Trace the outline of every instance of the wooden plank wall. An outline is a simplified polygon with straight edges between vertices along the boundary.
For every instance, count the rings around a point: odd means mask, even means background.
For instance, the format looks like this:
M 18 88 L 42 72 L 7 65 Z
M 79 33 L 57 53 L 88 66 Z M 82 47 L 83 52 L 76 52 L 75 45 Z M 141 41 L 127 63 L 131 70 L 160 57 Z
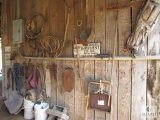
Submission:
M 47 99 L 50 105 L 56 104 L 61 106 L 65 106 L 69 108 L 69 114 L 70 120 L 85 120 L 85 116 L 87 112 L 87 120 L 142 120 L 147 118 L 141 118 L 141 107 L 145 105 L 156 105 L 155 101 L 150 98 L 146 87 L 147 83 L 150 84 L 154 84 L 146 81 L 154 79 L 159 83 L 159 73 L 160 61 L 115 61 L 113 72 L 112 87 L 112 114 L 99 111 L 91 109 L 86 110 L 86 99 L 85 94 L 81 91 L 79 78 L 77 65 L 78 65 L 77 61 L 59 61 L 51 60 L 47 62 L 51 64 L 53 63 L 57 65 L 57 77 L 52 79 L 52 97 Z M 140 7 L 131 8 L 127 8 L 122 10 L 116 11 L 107 11 L 106 7 L 114 4 L 126 2 L 131 0 L 75 0 L 74 6 L 69 10 L 66 5 L 65 0 L 21 0 L 21 18 L 25 20 L 32 15 L 40 13 L 44 16 L 45 20 L 45 26 L 41 35 L 39 38 L 40 39 L 47 35 L 57 36 L 63 40 L 67 19 L 68 12 L 70 12 L 70 18 L 67 35 L 66 44 L 65 48 L 60 56 L 73 57 L 73 45 L 75 37 L 79 37 L 82 29 L 88 28 L 92 28 L 91 34 L 87 41 L 90 42 L 101 42 L 101 53 L 113 55 L 113 42 L 115 38 L 116 26 L 116 22 L 118 26 L 118 35 L 116 43 L 116 56 L 131 56 L 130 52 L 125 48 L 125 44 L 127 39 L 131 32 L 133 32 L 139 10 Z M 81 61 L 81 65 L 80 67 L 81 73 L 81 77 L 85 80 L 85 84 L 92 80 L 96 81 L 103 80 L 110 81 L 111 69 L 111 61 L 98 61 L 92 60 L 90 61 Z M 11 45 L 16 49 L 14 45 L 12 45 L 12 20 L 16 20 L 16 0 L 4 0 L 3 3 L 4 7 L 2 12 L 7 14 L 9 19 L 8 22 L 8 38 L 10 42 L 6 45 Z M 70 92 L 66 92 L 63 87 L 63 71 L 69 67 L 74 68 L 75 74 L 75 84 L 74 89 Z M 160 50 L 159 46 L 160 42 L 156 39 L 160 39 L 159 31 L 158 31 L 151 34 L 148 40 L 150 43 L 153 36 L 158 36 L 154 39 L 156 48 L 156 54 L 159 54 Z M 21 50 L 25 55 L 29 55 L 32 51 L 27 43 L 23 43 L 21 49 Z M 153 53 L 154 53 L 153 46 L 148 46 L 148 54 Z M 22 58 L 17 57 L 17 62 L 29 61 Z M 77 20 L 82 20 L 82 26 L 77 26 Z M 42 60 L 32 60 L 32 62 L 36 63 L 42 63 Z M 3 89 L 4 96 L 8 97 L 7 92 Z M 6 77 L 3 84 L 6 84 Z M 73 3 L 67 3 L 71 5 Z M 4 51 L 4 45 L 3 48 Z

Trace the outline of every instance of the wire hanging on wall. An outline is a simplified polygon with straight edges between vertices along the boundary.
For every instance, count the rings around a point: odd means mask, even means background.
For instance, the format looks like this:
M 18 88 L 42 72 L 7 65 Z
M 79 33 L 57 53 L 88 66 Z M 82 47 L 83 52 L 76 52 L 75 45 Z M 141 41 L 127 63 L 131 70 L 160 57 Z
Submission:
M 62 40 L 61 40 L 54 36 L 46 36 L 40 41 L 41 47 L 44 49 L 42 50 L 46 52 L 53 57 L 58 57 L 60 55 L 62 47 Z

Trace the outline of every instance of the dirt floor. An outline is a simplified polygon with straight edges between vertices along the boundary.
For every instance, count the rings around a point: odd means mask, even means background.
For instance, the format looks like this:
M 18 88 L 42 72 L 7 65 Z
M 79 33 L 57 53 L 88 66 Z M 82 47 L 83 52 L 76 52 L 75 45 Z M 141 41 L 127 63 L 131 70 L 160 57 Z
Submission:
M 24 110 L 23 112 L 23 110 L 17 115 L 11 115 L 6 108 L 4 102 L 5 99 L 0 97 L 0 120 L 25 120 L 23 117 Z

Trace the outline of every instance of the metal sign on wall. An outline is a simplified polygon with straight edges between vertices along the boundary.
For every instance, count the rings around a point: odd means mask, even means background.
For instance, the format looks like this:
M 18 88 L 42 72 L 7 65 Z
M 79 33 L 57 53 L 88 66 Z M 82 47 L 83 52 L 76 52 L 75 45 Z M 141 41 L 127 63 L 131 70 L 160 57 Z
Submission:
M 79 44 L 78 43 L 76 47 L 76 44 L 74 44 L 74 57 L 78 56 L 77 55 L 77 51 L 78 48 L 79 57 L 93 57 L 98 54 L 100 54 L 100 43 L 90 43 L 86 46 L 81 45 L 83 44 Z M 77 47 L 77 49 L 76 48 Z

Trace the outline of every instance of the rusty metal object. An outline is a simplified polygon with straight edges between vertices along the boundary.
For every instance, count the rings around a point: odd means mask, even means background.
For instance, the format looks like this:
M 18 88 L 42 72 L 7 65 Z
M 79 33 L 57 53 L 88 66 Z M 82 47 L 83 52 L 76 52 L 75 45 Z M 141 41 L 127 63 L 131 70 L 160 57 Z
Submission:
M 77 44 L 82 44 L 83 46 L 87 46 L 88 44 L 89 43 L 85 40 L 83 40 L 79 38 L 74 38 L 77 40 Z
M 102 94 L 98 93 L 90 92 L 89 104 L 88 105 L 89 108 L 101 110 L 106 112 L 110 112 L 111 110 L 111 104 L 108 106 L 109 95 L 107 94 Z
M 68 68 L 64 71 L 63 76 L 63 86 L 65 90 L 65 91 L 70 92 L 71 92 L 74 87 L 75 81 L 75 74 L 73 68 Z
M 94 109 L 100 110 L 108 112 L 111 112 L 111 101 L 110 102 L 109 98 L 111 99 L 111 92 L 110 90 L 109 94 L 104 93 L 103 88 L 102 90 L 102 85 L 109 85 L 110 87 L 110 82 L 108 81 L 104 81 L 100 80 L 100 82 L 90 82 L 88 85 L 88 96 L 86 110 L 86 114 L 85 118 L 87 118 L 88 114 L 88 107 Z M 90 88 L 91 84 L 98 85 L 100 86 L 100 88 L 98 92 L 96 93 L 90 92 Z M 109 100 L 109 105 L 108 103 Z

